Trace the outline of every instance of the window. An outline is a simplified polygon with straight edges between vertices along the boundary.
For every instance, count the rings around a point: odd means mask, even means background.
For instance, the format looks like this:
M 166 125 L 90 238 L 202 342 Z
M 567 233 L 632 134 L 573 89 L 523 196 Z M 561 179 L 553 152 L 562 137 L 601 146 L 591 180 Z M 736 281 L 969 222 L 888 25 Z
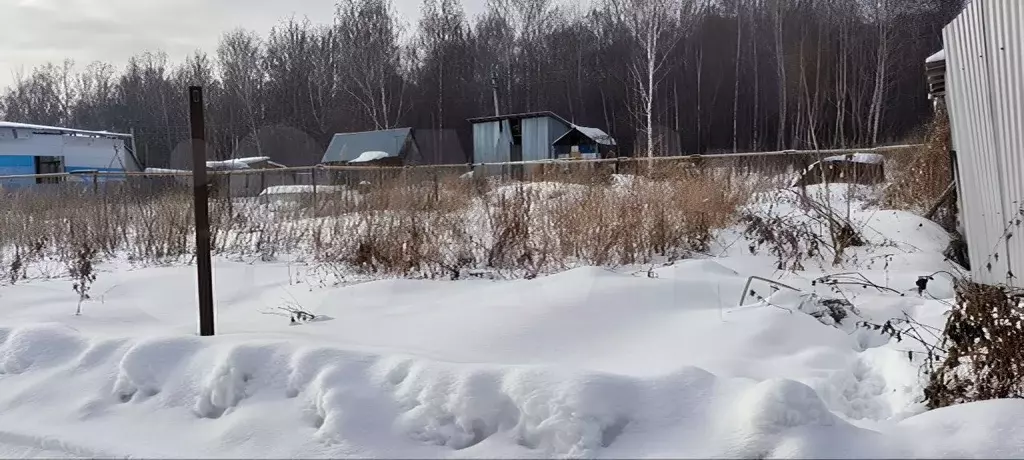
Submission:
M 42 156 L 40 157 L 35 157 L 36 174 L 52 174 L 65 172 L 63 170 L 63 157 Z M 47 183 L 58 183 L 60 178 L 56 177 L 45 177 L 41 178 L 37 178 L 36 182 L 40 184 Z

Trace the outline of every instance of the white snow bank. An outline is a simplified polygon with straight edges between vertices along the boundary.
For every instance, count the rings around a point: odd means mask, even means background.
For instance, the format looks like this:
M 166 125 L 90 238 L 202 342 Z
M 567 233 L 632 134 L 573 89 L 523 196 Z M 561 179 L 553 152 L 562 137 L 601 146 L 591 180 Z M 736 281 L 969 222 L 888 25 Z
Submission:
M 932 55 L 925 60 L 928 64 L 942 61 L 946 60 L 946 54 L 944 49 Z
M 390 157 L 390 156 L 387 152 L 379 151 L 367 151 L 362 153 L 356 158 L 348 162 L 351 163 L 359 163 L 370 162 L 383 159 Z
M 319 185 L 315 187 L 311 185 L 285 185 L 283 186 L 271 186 L 261 191 L 260 196 L 302 194 L 323 193 L 327 194 L 334 193 L 340 193 L 349 191 L 345 186 L 333 186 Z
M 807 271 L 778 272 L 775 257 L 763 252 L 751 254 L 745 240 L 727 231 L 711 251 L 719 256 L 652 267 L 581 268 L 531 280 L 500 281 L 385 280 L 336 286 L 324 282 L 318 269 L 294 262 L 214 261 L 218 337 L 196 338 L 195 268 L 102 264 L 82 316 L 73 316 L 78 301 L 67 280 L 23 281 L 0 289 L 0 454 L 80 457 L 443 458 L 662 457 L 824 458 L 1017 457 L 1024 455 L 1023 403 L 999 401 L 922 413 L 922 379 L 906 351 L 912 347 L 852 324 L 861 319 L 878 323 L 907 314 L 927 325 L 940 326 L 950 297 L 950 280 L 936 277 L 923 297 L 912 291 L 916 277 L 950 269 L 940 253 L 949 238 L 935 225 L 907 213 L 866 209 L 860 201 L 848 213 L 870 244 L 856 249 L 843 267 L 806 265 Z M 801 306 L 808 294 L 849 298 L 857 315 L 833 327 Z M 813 280 L 851 270 L 904 294 L 840 285 L 841 295 Z M 294 304 L 322 319 L 298 325 L 268 312 Z M 770 277 L 804 292 L 774 291 L 764 282 L 748 287 L 757 294 L 740 303 L 750 275 Z M 796 213 L 801 208 L 789 193 L 761 196 L 778 213 Z M 538 193 L 569 193 L 578 185 L 524 184 Z M 821 200 L 845 211 L 843 187 L 832 187 Z M 807 187 L 812 196 L 826 192 L 823 188 Z

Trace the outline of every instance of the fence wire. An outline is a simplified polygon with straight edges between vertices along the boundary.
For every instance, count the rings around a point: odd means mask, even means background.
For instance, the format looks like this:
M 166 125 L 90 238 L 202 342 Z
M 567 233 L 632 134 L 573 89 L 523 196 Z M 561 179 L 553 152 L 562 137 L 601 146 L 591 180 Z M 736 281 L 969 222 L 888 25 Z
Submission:
M 496 267 L 549 266 L 573 259 L 595 263 L 634 263 L 679 247 L 698 247 L 708 229 L 724 224 L 751 192 L 789 186 L 800 173 L 824 156 L 848 153 L 834 151 L 645 159 L 583 160 L 411 167 L 326 166 L 209 172 L 211 231 L 215 252 L 272 258 L 282 253 L 298 253 L 367 271 L 404 275 L 451 271 L 470 259 L 474 266 Z M 70 260 L 84 247 L 140 261 L 187 260 L 194 252 L 193 187 L 191 172 L 96 172 L 0 177 L 0 268 L 18 265 L 23 258 Z M 911 148 L 891 149 L 891 155 L 913 155 Z

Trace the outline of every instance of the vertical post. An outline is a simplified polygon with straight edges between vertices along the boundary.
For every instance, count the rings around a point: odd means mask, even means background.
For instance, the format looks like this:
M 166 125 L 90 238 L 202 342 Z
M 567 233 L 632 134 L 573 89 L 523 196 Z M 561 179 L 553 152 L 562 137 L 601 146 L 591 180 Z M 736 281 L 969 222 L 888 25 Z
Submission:
M 94 195 L 98 195 L 99 193 L 98 176 L 98 172 L 93 172 L 92 176 L 93 186 L 93 191 Z
M 203 95 L 202 86 L 191 86 L 189 90 L 190 117 L 192 144 L 194 200 L 196 232 L 196 258 L 197 264 L 200 336 L 214 336 L 214 315 L 210 229 L 208 202 L 209 187 L 206 168 L 206 142 Z
M 314 166 L 310 168 L 311 175 L 312 191 L 312 208 L 313 218 L 317 217 L 318 211 L 317 188 L 317 168 L 318 167 Z
M 493 99 L 494 108 L 495 112 L 495 116 L 499 116 L 500 112 L 498 94 L 498 83 L 497 72 L 492 70 L 491 81 L 492 85 Z
M 137 149 L 135 137 L 135 128 L 131 126 L 130 130 L 131 140 L 131 148 L 133 156 L 137 158 L 140 152 Z M 137 166 L 140 166 L 140 171 L 144 171 L 149 165 L 148 158 L 148 151 L 147 155 L 143 155 L 142 164 Z

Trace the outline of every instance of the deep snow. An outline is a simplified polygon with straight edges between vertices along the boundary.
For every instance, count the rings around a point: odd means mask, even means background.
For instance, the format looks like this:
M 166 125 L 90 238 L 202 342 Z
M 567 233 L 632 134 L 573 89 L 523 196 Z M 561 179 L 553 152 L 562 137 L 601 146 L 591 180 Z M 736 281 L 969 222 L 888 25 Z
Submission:
M 722 231 L 709 257 L 647 267 L 581 268 L 531 280 L 388 280 L 328 286 L 313 268 L 298 264 L 216 260 L 217 338 L 197 338 L 193 267 L 132 268 L 122 263 L 103 264 L 82 316 L 74 316 L 77 299 L 68 280 L 41 280 L 0 287 L 0 455 L 7 457 L 471 457 L 815 457 L 819 458 L 968 457 L 1018 457 L 1024 454 L 1024 401 L 991 401 L 922 413 L 921 380 L 906 351 L 914 347 L 850 325 L 829 326 L 798 309 L 799 295 L 756 282 L 750 287 L 771 304 L 750 298 L 738 305 L 749 275 L 763 276 L 821 296 L 835 294 L 811 280 L 828 273 L 855 271 L 881 285 L 907 292 L 904 296 L 853 286 L 843 289 L 864 319 L 879 322 L 905 314 L 940 328 L 953 293 L 949 276 L 938 274 L 923 297 L 913 290 L 916 277 L 954 269 L 941 257 L 949 238 L 936 225 L 908 213 L 861 208 L 860 200 L 850 214 L 871 244 L 853 251 L 842 267 L 807 263 L 804 272 L 779 272 L 775 257 L 750 253 L 749 245 L 736 230 Z M 323 318 L 293 326 L 277 307 L 298 306 Z M 798 212 L 794 205 L 776 204 L 775 212 Z M 844 197 L 836 196 L 836 209 L 845 209 Z

